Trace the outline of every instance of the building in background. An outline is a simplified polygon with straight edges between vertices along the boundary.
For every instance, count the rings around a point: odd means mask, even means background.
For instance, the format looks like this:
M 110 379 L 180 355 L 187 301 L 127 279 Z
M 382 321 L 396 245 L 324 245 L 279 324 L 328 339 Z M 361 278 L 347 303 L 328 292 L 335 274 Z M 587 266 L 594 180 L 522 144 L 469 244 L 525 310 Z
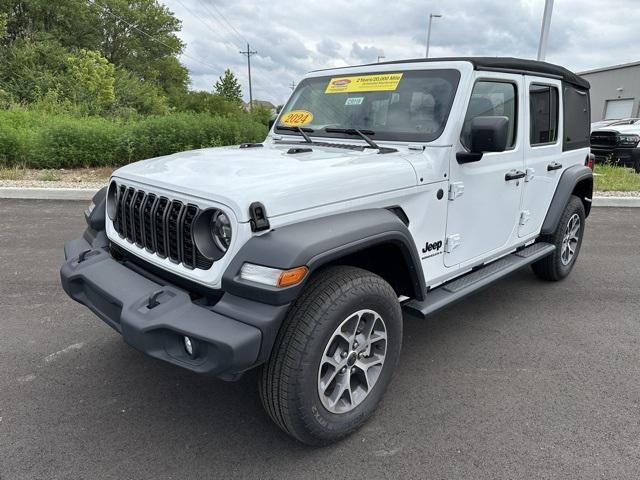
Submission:
M 636 117 L 640 117 L 640 62 L 636 62 L 590 70 L 578 74 L 591 83 L 590 95 L 591 99 L 591 121 L 595 122 L 603 120 Z

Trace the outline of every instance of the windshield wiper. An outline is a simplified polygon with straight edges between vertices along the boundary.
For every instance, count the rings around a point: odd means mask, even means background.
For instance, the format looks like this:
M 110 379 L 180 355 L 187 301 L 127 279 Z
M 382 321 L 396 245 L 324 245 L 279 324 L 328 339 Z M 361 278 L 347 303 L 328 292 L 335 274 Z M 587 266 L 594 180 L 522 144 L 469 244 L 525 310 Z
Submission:
M 361 137 L 371 148 L 378 149 L 380 154 L 386 153 L 397 152 L 395 148 L 381 147 L 372 140 L 368 135 L 375 135 L 375 132 L 371 130 L 349 129 L 345 128 L 330 128 L 328 127 L 324 129 L 327 133 L 339 133 Z
M 310 128 L 305 128 L 298 126 L 286 126 L 278 125 L 276 128 L 283 130 L 285 130 L 297 132 L 301 134 L 306 142 L 309 143 L 313 143 L 312 139 L 307 134 L 307 132 L 313 134 L 314 130 Z

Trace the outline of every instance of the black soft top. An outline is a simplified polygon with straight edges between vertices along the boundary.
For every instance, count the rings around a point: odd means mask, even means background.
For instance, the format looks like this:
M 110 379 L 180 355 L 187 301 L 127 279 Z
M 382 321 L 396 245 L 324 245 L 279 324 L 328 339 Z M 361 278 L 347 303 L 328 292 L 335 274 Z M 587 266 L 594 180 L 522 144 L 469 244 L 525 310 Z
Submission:
M 454 61 L 465 61 L 469 62 L 473 65 L 475 70 L 508 72 L 558 78 L 565 82 L 583 89 L 590 89 L 590 84 L 586 80 L 565 68 L 561 66 L 545 62 L 526 59 L 507 57 L 435 57 L 437 58 L 399 60 L 369 64 L 367 66 L 391 64 Z

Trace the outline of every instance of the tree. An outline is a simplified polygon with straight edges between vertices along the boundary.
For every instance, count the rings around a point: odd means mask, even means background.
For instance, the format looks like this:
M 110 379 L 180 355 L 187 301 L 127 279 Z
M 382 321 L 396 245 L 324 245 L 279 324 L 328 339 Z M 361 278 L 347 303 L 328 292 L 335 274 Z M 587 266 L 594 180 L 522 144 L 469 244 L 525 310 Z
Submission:
M 98 52 L 117 68 L 123 68 L 135 75 L 142 81 L 158 86 L 165 96 L 178 95 L 188 90 L 188 71 L 179 61 L 177 57 L 183 50 L 184 44 L 177 35 L 182 24 L 169 9 L 156 0 L 0 0 L 0 45 L 7 47 L 3 49 L 5 58 L 11 56 L 10 50 L 17 45 L 34 45 L 34 50 L 39 48 L 37 44 L 43 42 L 62 47 L 68 53 L 64 56 L 74 55 L 82 49 Z M 0 64 L 0 72 L 11 70 Z M 25 96 L 19 91 L 16 97 L 22 100 Z
M 241 87 L 235 75 L 231 71 L 230 69 L 226 69 L 224 73 L 215 84 L 215 92 L 226 100 L 238 103 L 242 103 L 242 92 Z
M 82 106 L 86 109 L 87 113 L 96 114 L 103 113 L 115 100 L 114 88 L 115 78 L 115 70 L 114 65 L 110 63 L 98 52 L 82 49 L 78 53 L 67 58 L 68 75 L 69 83 L 67 87 L 70 98 L 75 105 Z

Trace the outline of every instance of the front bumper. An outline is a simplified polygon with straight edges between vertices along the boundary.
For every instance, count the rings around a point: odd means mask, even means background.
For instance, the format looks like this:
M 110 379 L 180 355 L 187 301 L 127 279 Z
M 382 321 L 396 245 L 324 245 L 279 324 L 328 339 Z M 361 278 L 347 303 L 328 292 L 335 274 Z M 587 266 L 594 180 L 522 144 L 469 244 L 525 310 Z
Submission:
M 114 259 L 109 252 L 107 239 L 103 231 L 94 236 L 85 232 L 84 236 L 65 245 L 65 262 L 61 268 L 61 282 L 66 293 L 75 300 L 85 305 L 106 323 L 120 333 L 126 343 L 151 356 L 198 373 L 217 376 L 230 377 L 265 361 L 269 354 L 278 329 L 288 306 L 272 306 L 225 294 L 212 307 L 192 301 L 189 292 L 154 277 L 145 275 Z M 184 335 L 196 341 L 197 355 L 189 356 L 183 346 Z M 154 295 L 156 301 L 149 301 Z
M 590 151 L 594 154 L 596 163 L 604 163 L 608 161 L 621 166 L 631 167 L 635 165 L 636 160 L 640 158 L 640 148 L 632 147 L 616 147 L 592 146 Z

